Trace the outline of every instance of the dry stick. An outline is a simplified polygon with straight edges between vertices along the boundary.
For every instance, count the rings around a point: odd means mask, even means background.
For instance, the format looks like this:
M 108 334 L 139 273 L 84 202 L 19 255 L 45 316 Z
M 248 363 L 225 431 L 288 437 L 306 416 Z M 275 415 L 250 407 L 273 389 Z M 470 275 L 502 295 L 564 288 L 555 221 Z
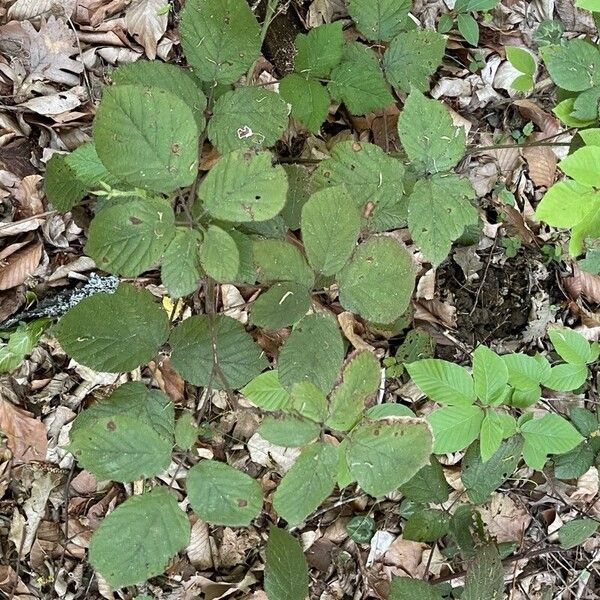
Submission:
M 473 302 L 473 306 L 468 316 L 472 316 L 477 307 L 477 304 L 487 277 L 492 258 L 497 244 L 498 237 L 497 234 L 494 238 L 492 247 L 488 255 L 488 257 L 482 278 L 477 290 L 475 298 Z

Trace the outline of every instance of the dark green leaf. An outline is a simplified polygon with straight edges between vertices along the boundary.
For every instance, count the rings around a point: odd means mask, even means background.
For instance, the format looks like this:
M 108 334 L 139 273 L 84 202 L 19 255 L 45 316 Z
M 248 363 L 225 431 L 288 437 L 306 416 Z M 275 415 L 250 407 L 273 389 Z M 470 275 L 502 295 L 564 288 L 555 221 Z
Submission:
M 400 487 L 400 490 L 405 497 L 412 501 L 423 504 L 433 503 L 440 504 L 448 500 L 450 488 L 445 478 L 442 467 L 436 458 L 432 455 L 431 460 L 431 464 L 423 467 L 407 482 Z
M 421 542 L 433 542 L 438 540 L 449 532 L 450 517 L 441 510 L 429 509 L 422 509 L 414 512 L 409 518 L 405 524 L 403 530 L 403 539 Z
M 311 303 L 310 295 L 305 286 L 289 282 L 275 283 L 270 289 L 260 295 L 254 302 L 251 309 L 251 320 L 253 325 L 270 329 L 277 329 L 293 325 L 301 319 L 309 310 Z
M 343 21 L 320 25 L 312 29 L 306 34 L 299 34 L 295 41 L 297 52 L 295 60 L 294 70 L 306 77 L 319 78 L 327 78 L 330 74 L 331 70 L 339 64 L 342 59 L 344 49 Z
M 492 545 L 481 547 L 477 552 L 474 562 L 471 567 L 467 572 L 462 600 L 502 600 L 504 587 L 503 567 L 496 547 Z
M 291 116 L 314 133 L 318 133 L 328 114 L 330 101 L 329 95 L 326 88 L 318 81 L 311 79 L 306 79 L 300 75 L 293 73 L 284 77 L 279 83 L 279 90 L 282 98 L 291 105 Z

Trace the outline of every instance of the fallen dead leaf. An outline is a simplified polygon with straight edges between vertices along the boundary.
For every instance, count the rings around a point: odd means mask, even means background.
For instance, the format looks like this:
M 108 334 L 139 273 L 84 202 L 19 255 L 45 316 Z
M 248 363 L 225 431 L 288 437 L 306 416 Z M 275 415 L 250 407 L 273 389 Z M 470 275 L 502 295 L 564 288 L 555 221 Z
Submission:
M 125 27 L 137 40 L 144 48 L 148 58 L 152 60 L 156 58 L 157 44 L 166 31 L 168 20 L 168 11 L 164 12 L 165 4 L 164 0 L 135 0 L 128 8 L 125 17 Z
M 191 563 L 200 571 L 207 570 L 214 566 L 213 557 L 213 549 L 211 549 L 211 542 L 209 530 L 207 523 L 199 519 L 194 524 L 191 529 L 191 534 L 190 541 L 185 551 Z
M 420 567 L 422 563 L 423 553 L 428 547 L 427 544 L 403 539 L 401 535 L 394 540 L 385 553 L 384 558 L 385 564 L 399 568 L 405 573 L 413 577 L 421 576 Z
M 536 187 L 550 187 L 554 182 L 557 166 L 557 157 L 550 146 L 524 146 L 522 153 L 529 167 L 529 175 Z M 538 132 L 531 135 L 528 139 L 532 142 L 547 136 L 543 133 Z
M 345 336 L 357 350 L 368 350 L 373 351 L 375 348 L 366 342 L 356 333 L 355 328 L 360 327 L 353 313 L 345 311 L 341 313 L 337 316 L 338 322 Z
M 77 0 L 18 0 L 8 9 L 8 19 L 23 20 L 34 19 L 38 17 L 44 17 L 52 15 L 61 15 L 67 18 L 71 16 L 77 3 Z
M 570 499 L 575 503 L 582 503 L 586 504 L 592 502 L 597 495 L 599 490 L 599 475 L 597 467 L 591 467 L 588 471 L 578 478 L 577 483 L 577 489 L 570 495 Z
M 580 269 L 576 262 L 572 264 L 573 270 L 572 275 L 563 278 L 563 284 L 573 299 L 577 299 L 583 295 L 591 302 L 600 303 L 600 275 L 595 275 Z
M 45 425 L 30 413 L 0 398 L 0 428 L 7 439 L 7 444 L 13 455 L 13 461 L 24 463 L 34 461 L 45 461 L 47 446 L 47 437 Z
M 42 256 L 43 246 L 41 242 L 36 241 L 9 256 L 0 266 L 0 290 L 7 290 L 18 286 L 25 282 L 29 276 L 33 273 L 39 264 Z
M 531 517 L 525 508 L 516 504 L 509 496 L 499 493 L 494 493 L 489 504 L 479 509 L 482 520 L 486 526 L 486 530 L 490 536 L 496 538 L 498 542 L 505 542 L 516 541 L 520 543 L 523 537 L 525 531 L 529 525 Z

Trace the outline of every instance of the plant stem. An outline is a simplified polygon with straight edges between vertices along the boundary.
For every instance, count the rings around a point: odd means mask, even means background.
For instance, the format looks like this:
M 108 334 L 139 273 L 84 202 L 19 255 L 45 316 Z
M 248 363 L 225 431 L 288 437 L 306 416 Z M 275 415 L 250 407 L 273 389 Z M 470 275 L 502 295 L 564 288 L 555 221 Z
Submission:
M 260 35 L 260 44 L 261 50 L 266 37 L 267 31 L 275 15 L 275 10 L 279 1 L 280 0 L 267 0 L 267 3 L 265 15 L 262 25 Z M 250 67 L 246 77 L 248 83 L 252 76 L 257 60 L 255 60 Z
M 569 147 L 572 143 L 562 142 L 551 142 L 536 141 L 532 142 L 527 142 L 520 144 L 500 144 L 480 147 L 467 150 L 468 155 L 489 150 L 519 148 L 548 146 L 553 147 Z

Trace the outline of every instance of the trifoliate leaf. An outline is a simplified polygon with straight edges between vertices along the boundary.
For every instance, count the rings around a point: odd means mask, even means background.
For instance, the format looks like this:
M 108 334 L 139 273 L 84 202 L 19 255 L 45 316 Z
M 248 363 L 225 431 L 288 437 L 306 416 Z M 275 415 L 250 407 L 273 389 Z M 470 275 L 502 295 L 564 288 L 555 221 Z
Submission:
M 306 287 L 292 282 L 281 282 L 273 285 L 253 302 L 251 309 L 251 321 L 253 325 L 270 329 L 278 329 L 293 325 L 301 319 L 309 310 L 311 303 L 310 294 Z
M 533 357 L 520 353 L 511 353 L 501 357 L 505 364 L 508 370 L 509 382 L 513 387 L 521 389 L 535 389 L 546 375 L 547 377 L 547 371 L 544 363 L 540 362 Z
M 204 271 L 211 277 L 219 282 L 234 281 L 239 271 L 240 263 L 238 248 L 234 240 L 228 232 L 221 228 L 211 224 L 206 231 L 200 250 L 199 258 Z
M 481 424 L 480 437 L 480 446 L 481 458 L 483 462 L 487 462 L 499 448 L 504 436 L 504 432 L 501 419 L 499 415 L 492 411 L 487 411 Z
M 367 39 L 375 41 L 389 41 L 406 28 L 408 14 L 412 6 L 411 0 L 348 0 L 347 4 L 348 12 L 359 30 Z
M 199 252 L 202 237 L 200 233 L 190 228 L 177 228 L 173 238 L 167 247 L 161 259 L 161 281 L 166 288 L 171 298 L 179 298 L 191 294 L 197 289 L 199 280 L 202 276 Z
M 199 132 L 192 111 L 185 102 L 170 92 L 156 87 L 149 88 L 138 85 L 124 85 L 105 89 L 94 120 L 94 140 L 99 158 L 111 174 L 132 185 L 160 192 L 170 192 L 178 188 L 190 185 L 196 177 L 198 160 L 197 151 Z
M 81 301 L 64 315 L 53 331 L 64 351 L 80 363 L 98 371 L 113 372 L 127 372 L 149 361 L 168 337 L 168 315 L 154 300 L 153 296 L 147 291 L 137 291 L 132 285 L 120 284 L 114 294 L 99 293 Z
M 559 540 L 562 548 L 569 549 L 581 544 L 588 538 L 595 533 L 598 527 L 598 523 L 596 520 L 589 518 L 579 518 L 565 523 L 558 531 Z
M 168 489 L 156 488 L 150 492 L 131 497 L 120 505 L 103 520 L 92 538 L 89 550 L 89 561 L 108 583 L 115 588 L 137 584 L 149 578 L 163 573 L 172 557 L 188 544 L 190 536 L 190 526 L 186 515 L 179 507 L 175 497 Z
M 330 98 L 326 88 L 318 80 L 307 79 L 293 72 L 285 77 L 279 82 L 279 91 L 282 97 L 291 107 L 291 116 L 309 129 L 312 133 L 318 133 L 327 116 L 330 103 Z
M 221 154 L 227 153 L 239 149 L 273 146 L 283 133 L 288 123 L 288 109 L 285 102 L 279 94 L 259 87 L 244 86 L 225 93 L 215 103 L 212 116 L 207 129 L 209 139 Z
M 295 282 L 308 288 L 312 287 L 314 280 L 314 275 L 304 257 L 298 248 L 290 243 L 278 240 L 256 240 L 253 246 L 254 261 L 257 268 L 259 281 L 267 283 L 282 281 Z
M 212 524 L 234 527 L 248 526 L 254 518 L 259 515 L 262 508 L 262 490 L 257 480 L 225 463 L 214 460 L 203 460 L 188 471 L 186 479 L 186 487 L 190 504 L 195 513 L 203 520 Z
M 324 393 L 317 387 L 309 381 L 304 381 L 293 386 L 291 394 L 292 400 L 290 406 L 290 410 L 318 423 L 324 422 L 327 416 L 328 408 L 328 402 Z
M 320 25 L 312 29 L 306 34 L 300 34 L 296 37 L 295 44 L 297 51 L 294 66 L 294 70 L 305 77 L 309 77 L 317 79 L 329 77 L 331 70 L 341 62 L 344 50 L 343 25 L 342 21 Z
M 556 183 L 549 189 L 538 206 L 536 212 L 536 218 L 556 227 L 570 228 L 584 220 L 596 207 L 600 206 L 600 195 L 592 187 L 580 184 L 574 181 L 567 180 Z
M 484 416 L 483 410 L 475 405 L 467 406 L 459 405 L 445 407 L 434 411 L 427 416 L 427 420 L 432 428 L 434 436 L 434 444 L 433 449 L 436 454 L 441 454 L 458 451 L 465 448 L 478 437 Z
M 440 504 L 448 500 L 450 488 L 445 478 L 443 469 L 435 456 L 431 456 L 431 464 L 423 467 L 407 482 L 400 487 L 402 494 L 411 501 L 422 504 L 426 504 L 433 503 Z
M 576 39 L 565 42 L 550 54 L 546 62 L 546 66 L 553 81 L 559 87 L 569 91 L 582 91 L 600 84 L 600 52 L 596 46 L 584 40 Z
M 178 418 L 175 424 L 175 441 L 177 446 L 183 450 L 187 451 L 191 449 L 195 444 L 199 434 L 199 430 L 195 423 L 193 414 L 186 411 Z
M 224 315 L 198 315 L 186 319 L 172 331 L 169 342 L 172 349 L 171 360 L 173 368 L 187 381 L 198 386 L 210 386 L 214 389 L 239 389 L 266 368 L 267 361 L 260 349 L 238 321 Z
M 268 600 L 305 600 L 309 593 L 309 579 L 308 566 L 299 542 L 285 530 L 271 526 L 265 554 L 265 564 L 264 587 Z
M 270 411 L 275 411 L 287 408 L 291 401 L 290 393 L 280 384 L 277 370 L 269 370 L 257 376 L 239 391 L 257 407 Z
M 179 32 L 184 53 L 196 76 L 203 81 L 211 83 L 229 84 L 237 81 L 252 65 L 259 54 L 261 45 L 260 28 L 248 4 L 243 0 L 189 0 L 180 14 Z
M 462 600 L 502 600 L 504 587 L 504 573 L 502 563 L 498 554 L 497 548 L 493 545 L 489 545 L 478 549 L 473 564 L 467 571 L 464 591 L 462 596 Z
M 293 415 L 284 415 L 280 416 L 266 416 L 258 430 L 260 436 L 275 445 L 285 447 L 301 447 L 316 439 L 321 432 L 320 425 L 311 420 Z
M 450 522 L 450 517 L 441 510 L 425 508 L 425 509 L 416 510 L 408 519 L 403 528 L 403 539 L 419 542 L 435 542 L 448 533 Z
M 483 404 L 489 404 L 504 393 L 508 380 L 508 370 L 503 360 L 494 352 L 485 346 L 479 345 L 473 353 L 473 377 L 476 396 L 481 400 Z
M 208 173 L 198 188 L 198 196 L 194 208 L 195 214 L 200 215 L 205 210 L 216 219 L 235 222 L 265 221 L 277 215 L 286 203 L 287 179 L 283 167 L 279 165 L 273 166 L 271 153 L 267 152 L 254 152 L 247 150 L 237 150 L 222 157 Z
M 578 183 L 585 186 L 600 187 L 600 174 L 597 173 L 595 167 L 600 159 L 600 147 L 596 146 L 584 146 L 562 160 L 559 164 L 560 169 L 567 175 L 573 179 Z
M 557 365 L 552 368 L 549 376 L 542 382 L 544 386 L 550 389 L 558 391 L 571 391 L 576 390 L 584 384 L 587 378 L 588 372 L 585 364 L 566 363 Z

